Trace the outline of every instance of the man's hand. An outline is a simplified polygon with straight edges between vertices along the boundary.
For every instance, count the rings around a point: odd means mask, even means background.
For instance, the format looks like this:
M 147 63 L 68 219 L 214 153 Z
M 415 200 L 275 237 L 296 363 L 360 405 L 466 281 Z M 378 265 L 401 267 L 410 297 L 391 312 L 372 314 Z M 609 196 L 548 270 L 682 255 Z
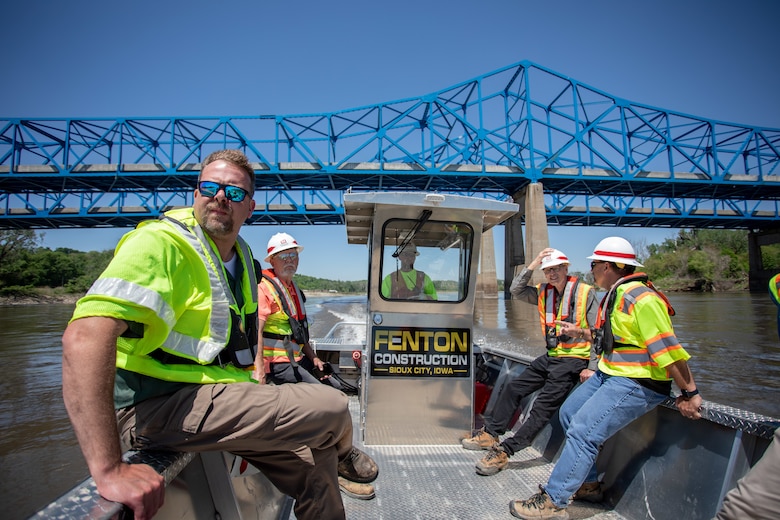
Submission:
M 584 383 L 584 382 L 595 374 L 595 371 L 587 369 L 584 369 L 580 372 L 579 377 L 580 383 Z
M 151 519 L 163 505 L 165 488 L 164 483 L 164 478 L 150 466 L 143 464 L 131 464 L 121 463 L 115 469 L 95 480 L 98 491 L 103 498 L 115 502 L 121 503 L 133 510 L 135 520 L 144 520 Z
M 698 394 L 688 399 L 687 399 L 682 396 L 678 396 L 675 401 L 677 407 L 681 414 L 685 417 L 693 420 L 697 420 L 701 418 L 701 410 L 702 398 Z
M 106 499 L 124 504 L 133 509 L 137 520 L 151 518 L 163 504 L 164 479 L 150 466 L 123 464 L 113 399 L 114 379 L 116 368 L 116 340 L 128 327 L 124 321 L 111 318 L 93 316 L 74 320 L 68 325 L 62 339 L 63 357 L 62 365 L 63 399 L 84 456 L 99 493 Z
M 315 356 L 315 357 L 312 358 L 312 362 L 315 368 L 319 370 L 320 372 L 324 372 L 324 365 L 323 361 L 319 358 Z
M 527 267 L 531 270 L 535 270 L 541 265 L 542 261 L 545 257 L 549 256 L 553 253 L 554 249 L 548 247 L 541 251 L 533 261 Z
M 696 387 L 692 374 L 685 360 L 679 360 L 666 367 L 669 374 L 681 390 L 685 390 L 692 392 Z M 685 417 L 694 420 L 702 418 L 700 411 L 702 402 L 701 394 L 697 394 L 687 399 L 682 396 L 676 398 L 675 403 L 679 411 Z

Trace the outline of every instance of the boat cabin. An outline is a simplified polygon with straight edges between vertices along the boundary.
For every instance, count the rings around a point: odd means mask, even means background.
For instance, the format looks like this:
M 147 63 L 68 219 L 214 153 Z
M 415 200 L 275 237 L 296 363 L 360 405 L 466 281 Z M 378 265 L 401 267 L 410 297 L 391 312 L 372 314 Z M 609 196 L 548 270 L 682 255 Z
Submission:
M 483 233 L 517 213 L 518 204 L 478 198 L 434 193 L 371 192 L 344 194 L 347 239 L 349 244 L 364 244 L 369 248 L 366 347 L 363 356 L 361 428 L 365 445 L 424 445 L 454 443 L 463 432 L 472 430 L 474 393 L 473 314 Z

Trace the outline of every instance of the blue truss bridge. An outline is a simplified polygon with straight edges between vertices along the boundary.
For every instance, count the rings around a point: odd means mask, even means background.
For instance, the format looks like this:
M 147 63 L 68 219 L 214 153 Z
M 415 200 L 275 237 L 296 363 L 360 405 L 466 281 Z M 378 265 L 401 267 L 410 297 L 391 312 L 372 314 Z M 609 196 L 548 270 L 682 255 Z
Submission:
M 256 210 L 250 224 L 343 224 L 342 194 L 347 190 L 425 190 L 484 196 L 499 199 L 518 198 L 530 183 L 542 183 L 547 218 L 550 225 L 631 226 L 776 229 L 780 216 L 780 129 L 716 121 L 628 101 L 533 63 L 523 61 L 427 95 L 334 112 L 312 114 L 209 117 L 18 119 L 0 117 L 0 228 L 125 227 L 155 216 L 169 208 L 190 204 L 201 160 L 215 149 L 238 148 L 247 153 L 257 172 Z

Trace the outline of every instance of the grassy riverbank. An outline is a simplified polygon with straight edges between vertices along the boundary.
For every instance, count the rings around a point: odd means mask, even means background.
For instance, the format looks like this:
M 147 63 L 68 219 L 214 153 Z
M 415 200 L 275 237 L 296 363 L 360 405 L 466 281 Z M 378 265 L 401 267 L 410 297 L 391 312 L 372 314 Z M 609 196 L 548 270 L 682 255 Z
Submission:
M 55 303 L 58 304 L 75 304 L 78 299 L 82 296 L 81 294 L 69 293 L 59 290 L 55 290 L 48 288 L 36 288 L 35 290 L 23 294 L 5 295 L 0 297 L 0 305 L 26 305 L 49 304 Z

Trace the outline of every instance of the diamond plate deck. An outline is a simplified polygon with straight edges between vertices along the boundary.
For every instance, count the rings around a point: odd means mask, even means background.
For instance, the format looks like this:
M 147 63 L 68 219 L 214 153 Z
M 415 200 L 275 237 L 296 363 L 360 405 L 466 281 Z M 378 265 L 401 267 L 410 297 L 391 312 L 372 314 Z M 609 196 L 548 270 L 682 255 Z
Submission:
M 375 483 L 376 498 L 369 501 L 356 500 L 342 495 L 349 520 L 429 520 L 436 519 L 467 520 L 487 520 L 512 518 L 508 507 L 510 500 L 527 498 L 538 490 L 538 485 L 546 481 L 554 465 L 541 457 L 535 449 L 529 448 L 514 455 L 507 469 L 491 477 L 476 475 L 475 463 L 486 453 L 465 450 L 453 439 L 453 445 L 413 446 L 377 446 L 363 447 L 355 427 L 355 444 L 363 449 L 375 459 L 381 471 Z M 571 519 L 623 520 L 623 517 L 601 505 L 575 503 L 568 508 Z M 351 397 L 350 407 L 356 426 L 359 413 L 359 404 L 356 397 Z

